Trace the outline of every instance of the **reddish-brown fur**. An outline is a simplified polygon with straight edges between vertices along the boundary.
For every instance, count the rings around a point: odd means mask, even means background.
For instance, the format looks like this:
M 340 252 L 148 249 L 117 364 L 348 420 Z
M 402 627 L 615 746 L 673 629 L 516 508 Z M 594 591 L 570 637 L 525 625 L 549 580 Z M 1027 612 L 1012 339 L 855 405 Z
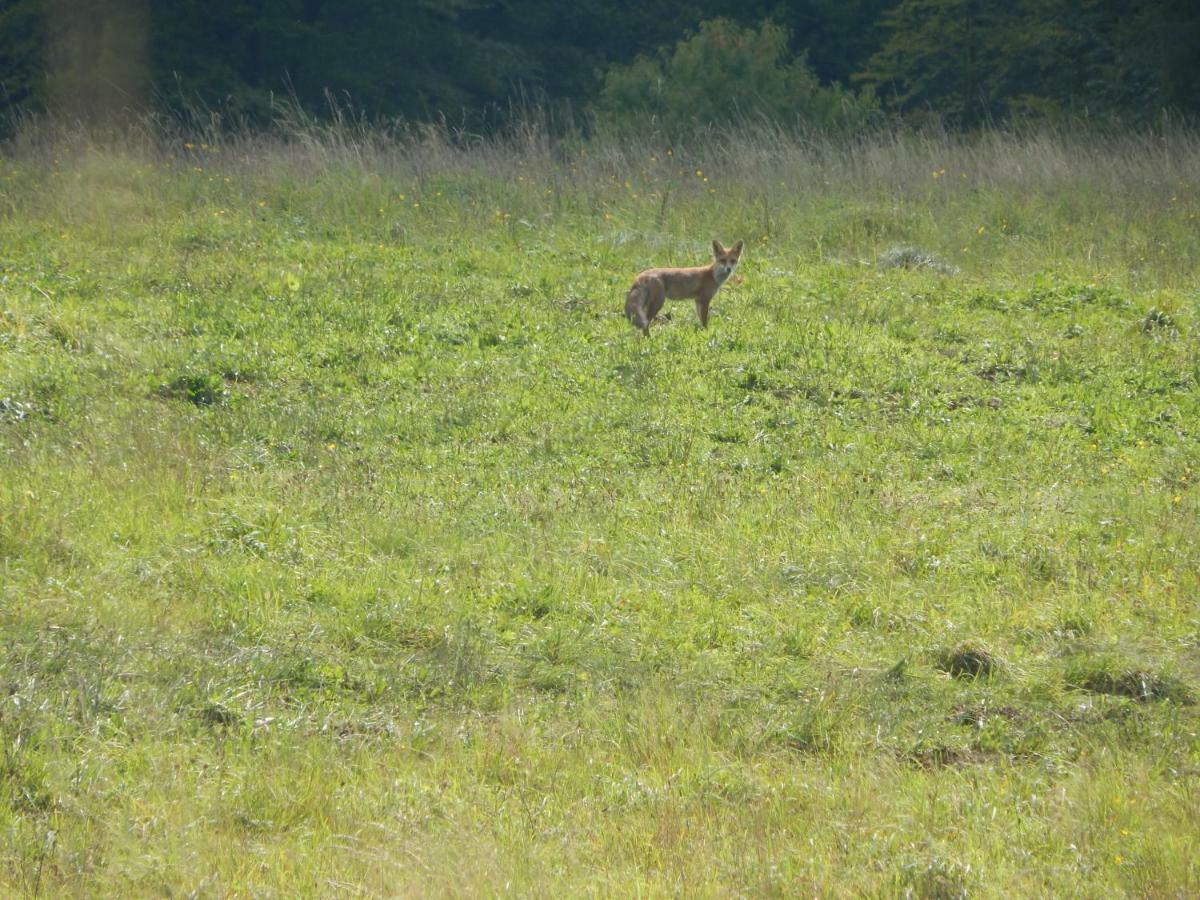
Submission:
M 701 327 L 707 327 L 709 307 L 712 299 L 738 263 L 743 245 L 741 239 L 727 249 L 714 239 L 713 244 L 714 262 L 707 266 L 676 268 L 652 268 L 639 273 L 627 295 L 625 313 L 633 325 L 648 336 L 650 325 L 668 299 L 694 298 Z

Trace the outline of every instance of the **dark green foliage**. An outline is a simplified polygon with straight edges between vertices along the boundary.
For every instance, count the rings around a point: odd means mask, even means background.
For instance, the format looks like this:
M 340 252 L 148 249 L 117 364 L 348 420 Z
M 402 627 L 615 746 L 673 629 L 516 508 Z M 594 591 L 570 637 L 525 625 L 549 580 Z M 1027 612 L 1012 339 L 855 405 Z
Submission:
M 367 0 L 248 3 L 226 0 L 215 3 L 184 0 L 155 10 L 152 28 L 156 36 L 153 66 L 159 86 L 173 88 L 167 74 L 178 73 L 179 101 L 220 103 L 228 98 L 237 109 L 257 114 L 267 114 L 271 96 L 292 96 L 309 110 L 326 107 L 326 91 L 373 114 L 425 117 L 501 100 L 523 73 L 520 48 L 494 40 L 463 25 L 461 15 L 480 5 L 472 0 L 394 2 Z
M 629 66 L 614 66 L 607 72 L 600 99 L 601 109 L 616 123 L 634 126 L 651 119 L 674 132 L 700 125 L 723 124 L 743 119 L 772 121 L 787 126 L 795 124 L 830 130 L 853 128 L 865 123 L 876 108 L 872 98 L 857 96 L 838 87 L 822 87 L 809 65 L 789 54 L 787 30 L 768 23 L 756 29 L 742 29 L 726 18 L 704 21 L 697 32 L 678 43 L 670 54 L 658 58 L 640 57 Z
M 565 6 L 543 0 L 269 0 L 177 0 L 163 4 L 142 0 L 9 0 L 0 11 L 0 109 L 11 133 L 15 111 L 49 110 L 73 119 L 108 120 L 144 110 L 219 112 L 221 121 L 270 121 L 280 97 L 318 115 L 349 107 L 372 119 L 397 116 L 426 121 L 443 117 L 473 127 L 499 122 L 511 112 L 513 97 L 585 109 L 600 98 L 608 112 L 647 109 L 677 118 L 671 103 L 689 103 L 700 86 L 743 69 L 769 75 L 767 84 L 742 81 L 711 110 L 716 121 L 738 112 L 841 126 L 860 122 L 862 98 L 838 86 L 854 79 L 894 112 L 970 127 L 1009 118 L 1075 119 L 1141 123 L 1200 111 L 1200 6 L 1185 0 L 1024 0 L 1009 5 L 973 0 L 804 0 L 754 0 L 733 8 L 711 1 L 650 0 L 633 6 L 586 0 Z M 753 59 L 744 64 L 715 41 L 723 34 L 732 41 L 752 35 Z M 707 106 L 698 106 L 688 114 L 709 124 Z
M 10 108 L 33 102 L 39 90 L 38 81 L 43 45 L 42 34 L 44 27 L 40 3 L 35 0 L 16 0 L 0 10 L 0 104 Z
M 1200 28 L 1200 14 L 1180 3 L 1166 5 L 1139 0 L 1022 0 L 1013 4 L 993 4 L 977 0 L 903 0 L 884 13 L 884 40 L 856 80 L 875 89 L 884 101 L 899 111 L 944 117 L 957 124 L 974 125 L 1020 115 L 1057 119 L 1066 116 L 1140 121 L 1152 119 L 1168 108 L 1195 113 L 1197 106 L 1195 87 L 1200 67 L 1191 51 Z

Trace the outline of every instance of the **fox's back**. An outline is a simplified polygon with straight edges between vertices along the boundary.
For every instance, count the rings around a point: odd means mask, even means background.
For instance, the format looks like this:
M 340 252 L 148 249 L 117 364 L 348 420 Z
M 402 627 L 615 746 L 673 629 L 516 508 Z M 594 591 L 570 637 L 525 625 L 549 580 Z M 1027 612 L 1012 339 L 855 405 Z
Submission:
M 635 285 L 647 282 L 658 282 L 664 286 L 666 298 L 679 299 L 693 296 L 698 293 L 706 280 L 712 277 L 711 267 L 702 266 L 700 267 L 668 268 L 651 268 L 639 273 L 635 280 Z

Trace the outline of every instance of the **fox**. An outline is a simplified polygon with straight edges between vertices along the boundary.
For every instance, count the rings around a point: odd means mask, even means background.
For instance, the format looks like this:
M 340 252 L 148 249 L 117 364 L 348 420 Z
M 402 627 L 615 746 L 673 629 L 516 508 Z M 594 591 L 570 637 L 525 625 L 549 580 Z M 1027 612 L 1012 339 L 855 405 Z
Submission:
M 724 248 L 719 241 L 713 240 L 712 246 L 714 261 L 707 266 L 672 268 L 650 268 L 638 274 L 626 297 L 625 314 L 633 326 L 641 330 L 644 336 L 649 336 L 649 327 L 667 299 L 694 299 L 701 327 L 707 328 L 710 303 L 717 292 L 730 276 L 739 262 L 744 242 L 739 239 L 731 248 Z

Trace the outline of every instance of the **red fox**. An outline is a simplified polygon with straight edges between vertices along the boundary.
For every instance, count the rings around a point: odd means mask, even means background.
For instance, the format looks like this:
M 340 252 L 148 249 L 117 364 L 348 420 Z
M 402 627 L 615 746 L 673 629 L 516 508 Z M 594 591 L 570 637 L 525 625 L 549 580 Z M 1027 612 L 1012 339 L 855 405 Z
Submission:
M 728 250 L 714 239 L 713 246 L 714 262 L 708 266 L 677 268 L 654 268 L 645 270 L 636 276 L 634 283 L 627 295 L 625 313 L 630 322 L 648 337 L 650 324 L 655 318 L 667 299 L 694 298 L 701 327 L 707 327 L 709 307 L 711 300 L 738 264 L 744 241 L 739 240 Z

